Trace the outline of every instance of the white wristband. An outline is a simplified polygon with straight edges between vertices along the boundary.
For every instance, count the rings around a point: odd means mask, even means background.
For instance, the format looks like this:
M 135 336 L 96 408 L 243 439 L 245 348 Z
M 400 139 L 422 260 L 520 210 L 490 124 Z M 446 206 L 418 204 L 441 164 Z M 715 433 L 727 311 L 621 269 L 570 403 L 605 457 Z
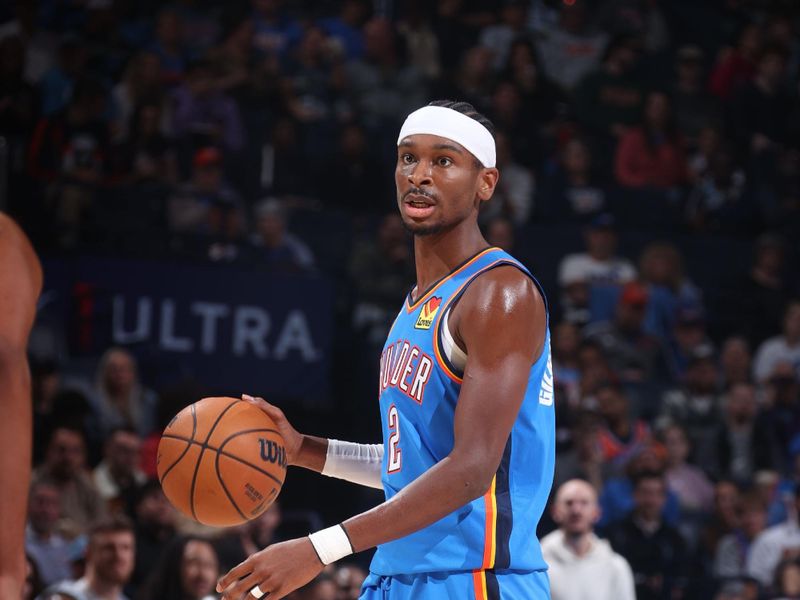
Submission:
M 340 524 L 335 526 L 313 533 L 308 536 L 320 560 L 324 565 L 328 565 L 346 556 L 353 554 L 353 549 L 350 541 L 342 525 Z

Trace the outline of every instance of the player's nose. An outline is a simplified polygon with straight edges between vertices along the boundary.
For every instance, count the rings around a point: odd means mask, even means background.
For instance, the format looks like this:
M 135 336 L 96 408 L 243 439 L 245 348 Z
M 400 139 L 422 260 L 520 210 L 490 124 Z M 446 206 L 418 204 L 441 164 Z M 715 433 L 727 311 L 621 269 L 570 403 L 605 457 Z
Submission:
M 422 187 L 424 185 L 429 185 L 432 183 L 431 170 L 430 166 L 425 161 L 419 160 L 408 173 L 408 179 L 411 184 L 418 188 Z

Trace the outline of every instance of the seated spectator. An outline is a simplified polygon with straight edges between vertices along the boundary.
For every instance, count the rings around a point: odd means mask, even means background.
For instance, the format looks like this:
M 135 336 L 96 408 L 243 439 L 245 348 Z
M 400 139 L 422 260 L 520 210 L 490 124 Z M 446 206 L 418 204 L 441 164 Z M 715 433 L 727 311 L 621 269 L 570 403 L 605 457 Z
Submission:
M 143 386 L 139 378 L 136 360 L 131 353 L 121 347 L 112 347 L 103 354 L 98 363 L 95 385 L 95 398 L 96 408 L 100 415 L 102 431 L 106 433 L 117 427 L 130 427 L 141 437 L 149 435 L 155 428 L 157 414 L 158 398 L 153 391 Z
M 496 76 L 492 69 L 492 59 L 490 50 L 482 46 L 478 45 L 464 51 L 459 57 L 459 64 L 454 74 L 445 80 L 444 84 L 437 95 L 446 98 L 450 97 L 462 99 L 474 106 L 479 110 L 486 110 L 491 104 L 491 98 L 496 82 Z
M 584 0 L 579 0 L 570 4 L 565 3 L 560 6 L 558 23 L 556 27 L 544 29 L 538 39 L 536 48 L 541 58 L 544 69 L 548 77 L 566 91 L 571 91 L 582 79 L 586 74 L 594 70 L 599 63 L 608 40 L 606 32 L 590 29 L 589 3 Z
M 600 136 L 603 140 L 602 147 L 606 152 L 631 127 L 635 125 L 642 107 L 644 96 L 641 83 L 633 76 L 640 50 L 638 38 L 624 34 L 613 38 L 606 48 L 600 67 L 584 76 L 575 90 L 573 111 L 594 135 Z
M 774 598 L 785 599 L 789 599 L 800 598 L 800 562 L 796 556 L 782 560 L 775 570 L 774 583 L 773 581 Z
M 695 183 L 699 181 L 710 173 L 710 166 L 713 158 L 723 145 L 723 133 L 720 126 L 712 124 L 706 124 L 699 132 L 695 143 L 687 157 L 687 176 L 689 183 Z
M 701 556 L 711 557 L 715 556 L 719 541 L 727 535 L 732 533 L 741 526 L 741 522 L 739 509 L 741 500 L 740 490 L 735 483 L 727 480 L 720 480 L 715 483 L 714 490 L 714 504 L 713 511 L 707 520 L 701 535 L 699 552 Z
M 177 511 L 167 499 L 157 480 L 150 480 L 139 488 L 134 505 L 136 548 L 135 568 L 131 578 L 131 585 L 135 587 L 141 585 L 144 581 L 157 567 L 164 547 L 176 536 Z
M 67 550 L 69 542 L 57 532 L 57 528 L 61 515 L 61 498 L 59 489 L 54 485 L 44 482 L 34 482 L 30 489 L 28 505 L 28 523 L 26 531 L 25 551 L 36 566 L 42 583 L 47 586 L 69 578 L 71 573 Z
M 529 35 L 527 28 L 527 18 L 528 6 L 526 2 L 512 1 L 503 4 L 499 12 L 500 22 L 483 28 L 480 35 L 480 42 L 482 46 L 490 50 L 492 57 L 492 63 L 495 71 L 501 70 L 506 63 L 512 42 Z
M 254 553 L 280 540 L 277 534 L 282 518 L 281 508 L 279 502 L 275 502 L 263 513 L 257 518 L 225 531 L 213 541 L 219 561 L 221 571 L 227 571 L 241 563 Z
M 720 371 L 721 378 L 719 388 L 724 389 L 729 388 L 736 384 L 751 382 L 752 356 L 749 344 L 746 338 L 738 335 L 734 335 L 725 339 L 722 344 L 720 354 Z
M 557 489 L 571 479 L 582 479 L 590 483 L 595 490 L 603 490 L 604 480 L 609 469 L 604 457 L 603 447 L 600 440 L 600 426 L 595 416 L 588 412 L 577 419 L 570 432 L 571 445 L 568 450 L 559 451 L 556 463 L 554 476 L 553 489 Z
M 669 355 L 670 369 L 674 380 L 682 380 L 690 363 L 696 354 L 706 352 L 713 349 L 707 330 L 706 313 L 697 303 L 690 301 L 684 305 L 678 305 L 675 312 L 672 329 L 669 333 Z
M 172 142 L 161 131 L 163 108 L 160 101 L 151 99 L 136 105 L 132 112 L 129 128 L 131 132 L 126 142 L 115 149 L 118 174 L 125 182 L 160 184 L 164 186 L 177 184 L 178 175 L 177 161 Z
M 167 545 L 156 567 L 136 596 L 142 600 L 210 600 L 217 597 L 214 593 L 217 580 L 220 574 L 219 564 L 215 550 L 210 541 L 200 537 L 189 536 L 175 539 Z
M 269 198 L 262 201 L 255 209 L 256 233 L 252 238 L 252 245 L 255 250 L 256 260 L 271 270 L 283 272 L 307 272 L 314 269 L 314 257 L 307 245 L 296 236 L 287 231 L 286 213 L 279 200 Z
M 62 38 L 55 56 L 58 60 L 57 64 L 53 64 L 43 75 L 39 83 L 42 106 L 41 111 L 44 117 L 49 117 L 63 110 L 73 95 L 76 82 L 85 71 L 89 56 L 87 45 L 78 37 L 73 34 L 65 33 Z
M 288 51 L 297 43 L 302 34 L 302 28 L 296 20 L 287 14 L 281 2 L 260 0 L 252 2 L 253 10 L 251 17 L 254 24 L 255 34 L 253 41 L 254 47 L 260 55 L 273 58 L 283 58 Z
M 717 453 L 719 457 L 719 466 L 716 473 L 744 485 L 750 482 L 757 471 L 772 468 L 774 461 L 771 432 L 765 428 L 763 420 L 757 419 L 758 411 L 758 404 L 755 387 L 751 384 L 744 382 L 734 384 L 729 387 L 724 399 L 724 420 L 717 435 Z
M 636 583 L 636 600 L 660 600 L 664 598 L 681 598 L 687 583 L 686 577 L 689 565 L 685 544 L 677 530 L 664 522 L 662 515 L 666 500 L 666 484 L 662 475 L 656 472 L 642 472 L 634 481 L 634 508 L 627 517 L 609 528 L 609 540 L 614 550 L 626 558 L 632 569 Z
M 687 199 L 685 212 L 687 221 L 690 227 L 699 232 L 737 231 L 744 226 L 752 215 L 746 194 L 746 176 L 744 170 L 735 166 L 732 151 L 723 145 L 711 155 L 707 173 L 695 181 Z
M 788 553 L 796 554 L 800 549 L 800 529 L 798 529 L 795 516 L 791 515 L 786 521 L 768 528 L 762 532 L 753 540 L 746 562 L 746 571 L 748 575 L 755 578 L 765 587 L 769 587 L 774 580 L 777 568 L 783 556 Z M 798 504 L 797 488 L 794 492 L 794 503 L 793 510 L 797 510 Z
M 738 34 L 735 47 L 726 47 L 721 50 L 717 58 L 716 64 L 712 70 L 709 81 L 709 90 L 723 101 L 727 101 L 733 93 L 740 89 L 744 84 L 751 80 L 755 73 L 756 61 L 760 52 L 762 43 L 762 35 L 760 26 L 754 23 L 746 23 Z
M 172 130 L 177 139 L 191 146 L 196 139 L 207 145 L 216 145 L 230 152 L 237 152 L 243 148 L 246 136 L 242 123 L 239 109 L 234 99 L 224 92 L 216 88 L 211 62 L 206 61 L 195 61 L 187 70 L 185 82 L 177 86 L 171 93 L 172 111 Z
M 557 221 L 564 219 L 575 221 L 587 220 L 607 209 L 606 192 L 594 173 L 590 148 L 584 140 L 576 137 L 566 142 L 560 152 L 558 165 L 554 167 L 554 172 L 550 174 L 541 194 L 543 207 L 539 208 L 537 199 L 537 212 Z
M 644 320 L 648 299 L 648 291 L 639 282 L 628 282 L 623 288 L 616 306 L 613 320 L 594 323 L 587 326 L 584 332 L 587 339 L 596 340 L 603 348 L 610 366 L 623 382 L 628 383 L 650 381 L 654 379 L 663 380 L 667 374 L 667 367 L 663 345 L 659 339 L 644 331 Z
M 667 466 L 665 474 L 668 489 L 675 493 L 679 500 L 680 506 L 684 519 L 696 517 L 701 517 L 712 509 L 714 489 L 712 484 L 707 475 L 700 468 L 688 463 L 691 447 L 686 431 L 682 426 L 674 424 L 667 427 L 660 435 L 666 450 L 666 457 Z
M 753 367 L 753 374 L 756 381 L 763 383 L 772 376 L 777 365 L 781 363 L 789 363 L 795 367 L 798 379 L 800 376 L 800 300 L 794 300 L 787 305 L 783 315 L 783 329 L 782 334 L 771 338 L 765 341 L 759 346 L 755 356 Z
M 307 584 L 286 596 L 286 600 L 338 600 L 338 591 L 336 583 L 330 574 L 323 572 Z
M 719 108 L 714 98 L 708 93 L 705 83 L 704 64 L 705 56 L 703 50 L 698 46 L 691 44 L 686 44 L 678 49 L 675 68 L 676 78 L 671 92 L 676 124 L 678 129 L 690 145 L 695 145 L 701 132 L 719 113 Z
M 595 393 L 598 407 L 598 411 L 604 422 L 600 429 L 598 437 L 604 460 L 615 473 L 621 473 L 629 461 L 651 443 L 651 436 L 650 429 L 644 421 L 633 418 L 628 398 L 620 385 L 608 381 L 599 385 Z
M 703 345 L 695 349 L 690 358 L 682 384 L 678 387 L 666 391 L 663 396 L 658 421 L 660 429 L 674 423 L 683 425 L 687 431 L 693 452 L 693 461 L 708 473 L 713 473 L 718 462 L 716 443 L 718 427 L 721 416 L 721 398 L 716 389 L 718 376 L 712 347 Z
M 515 251 L 516 241 L 515 233 L 513 225 L 510 220 L 501 216 L 497 216 L 488 221 L 485 227 L 485 237 L 487 242 L 492 246 L 498 247 L 518 257 L 519 253 Z
M 421 72 L 428 81 L 440 78 L 442 73 L 440 58 L 439 40 L 434 29 L 434 14 L 423 3 L 404 3 L 397 22 L 398 35 L 406 49 L 409 64 Z
M 104 448 L 103 459 L 93 471 L 93 478 L 98 491 L 107 504 L 110 512 L 127 512 L 133 506 L 133 496 L 137 488 L 145 483 L 146 477 L 138 468 L 140 456 L 141 439 L 135 431 L 128 427 L 120 427 L 111 431 L 106 439 Z
M 121 79 L 114 87 L 112 93 L 112 100 L 114 107 L 114 140 L 118 142 L 127 140 L 132 132 L 131 124 L 135 125 L 139 122 L 133 118 L 137 107 L 141 105 L 148 99 L 157 98 L 161 90 L 160 83 L 160 59 L 155 53 L 144 51 L 135 55 L 129 60 Z M 160 132 L 162 124 L 160 119 L 157 124 Z
M 567 321 L 562 321 L 553 327 L 552 342 L 552 350 L 553 372 L 555 381 L 565 392 L 567 396 L 567 404 L 574 408 L 580 404 L 580 373 L 578 361 L 578 352 L 582 338 L 580 331 L 574 324 Z
M 222 155 L 219 150 L 213 147 L 203 147 L 194 154 L 192 179 L 181 186 L 168 202 L 168 221 L 172 233 L 184 234 L 207 235 L 209 231 L 209 213 L 215 204 L 235 206 L 238 211 L 243 211 L 241 201 L 236 191 L 223 180 Z
M 84 576 L 74 581 L 65 581 L 49 588 L 43 594 L 43 598 L 52 598 L 54 594 L 66 594 L 78 600 L 128 600 L 123 593 L 123 588 L 129 580 L 134 567 L 135 543 L 132 524 L 121 515 L 110 519 L 98 521 L 89 532 L 89 539 L 86 554 L 86 568 Z
M 772 442 L 773 460 L 773 467 L 780 472 L 786 472 L 792 468 L 791 456 L 792 452 L 792 441 L 800 432 L 800 405 L 797 400 L 800 395 L 800 381 L 797 376 L 795 366 L 789 363 L 778 363 L 768 380 L 762 385 L 765 407 L 759 416 L 759 420 L 764 428 L 769 431 Z
M 514 132 L 506 140 L 510 153 L 520 165 L 530 165 L 538 162 L 545 154 L 545 145 L 541 128 L 525 105 L 520 91 L 511 81 L 499 81 L 492 92 L 488 114 L 497 131 Z M 498 166 L 500 156 L 498 152 Z
M 359 565 L 345 563 L 337 568 L 334 578 L 339 590 L 339 595 L 336 600 L 359 600 L 361 588 L 367 574 Z
M 613 598 L 617 600 L 635 600 L 634 582 L 630 566 L 624 558 L 613 551 L 608 542 L 597 537 L 592 530 L 599 517 L 599 507 L 595 489 L 585 481 L 571 480 L 559 487 L 552 510 L 554 519 L 560 528 L 542 539 L 542 554 L 549 566 L 549 572 L 552 600 L 575 600 L 586 597 Z
M 175 86 L 182 80 L 187 64 L 187 53 L 183 45 L 184 34 L 182 30 L 184 25 L 180 15 L 174 7 L 167 7 L 160 11 L 157 16 L 155 32 L 156 38 L 148 50 L 159 58 L 160 70 L 160 80 L 162 85 L 169 87 Z
M 685 183 L 687 179 L 687 169 L 682 138 L 675 128 L 672 117 L 670 99 L 665 93 L 656 91 L 648 94 L 645 101 L 642 125 L 625 132 L 620 139 L 615 158 L 615 176 L 618 183 L 625 188 L 669 190 Z
M 83 431 L 60 426 L 55 428 L 48 445 L 44 463 L 36 469 L 33 478 L 34 483 L 47 483 L 59 489 L 61 499 L 62 519 L 58 529 L 67 537 L 74 537 L 87 531 L 91 524 L 105 515 L 105 505 L 87 469 L 87 455 L 86 438 Z
M 594 396 L 600 387 L 613 379 L 614 375 L 610 367 L 601 344 L 594 340 L 583 339 L 578 349 L 578 363 L 580 388 L 579 390 L 581 406 L 592 411 L 598 407 Z
M 348 60 L 360 59 L 364 52 L 364 43 L 362 31 L 362 27 L 370 11 L 370 3 L 366 0 L 346 0 L 341 3 L 337 15 L 320 20 L 319 24 L 342 55 Z
M 485 222 L 497 216 L 502 216 L 508 219 L 516 226 L 521 226 L 528 222 L 533 206 L 533 198 L 535 191 L 535 179 L 531 170 L 516 162 L 509 144 L 509 135 L 498 131 L 495 135 L 497 155 L 497 167 L 503 172 L 503 179 L 497 183 L 491 202 L 483 203 L 481 209 L 481 219 Z
M 743 498 L 739 508 L 741 525 L 731 533 L 722 537 L 719 541 L 714 558 L 713 575 L 721 579 L 731 579 L 745 577 L 745 560 L 750 550 L 753 540 L 766 528 L 766 511 L 764 505 L 756 498 L 751 496 Z

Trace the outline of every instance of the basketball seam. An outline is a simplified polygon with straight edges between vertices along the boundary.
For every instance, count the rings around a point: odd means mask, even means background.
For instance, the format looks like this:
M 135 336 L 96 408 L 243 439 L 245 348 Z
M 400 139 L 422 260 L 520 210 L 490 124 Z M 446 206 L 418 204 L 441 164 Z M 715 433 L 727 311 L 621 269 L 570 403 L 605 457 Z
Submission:
M 232 495 L 228 489 L 221 475 L 219 468 L 219 462 L 221 453 L 218 449 L 216 453 L 215 464 L 215 472 L 218 480 L 223 490 L 228 498 L 230 502 L 239 514 L 244 520 L 248 520 L 248 518 L 240 508 L 236 502 Z
M 160 478 L 159 482 L 163 488 L 163 483 L 167 476 L 177 465 L 181 461 L 191 448 L 197 428 L 197 421 L 196 417 L 195 406 L 191 404 L 191 412 L 193 424 L 191 438 L 187 439 L 181 436 L 174 436 L 170 434 L 163 434 L 162 437 L 178 439 L 187 442 L 186 447 L 176 460 L 168 468 Z
M 221 411 L 212 425 L 208 433 L 204 442 L 202 441 L 200 453 L 195 466 L 190 491 L 190 508 L 194 519 L 199 521 L 197 518 L 195 507 L 195 498 L 194 500 L 197 477 L 200 465 L 205 451 L 208 447 L 208 442 L 216 427 L 227 412 L 238 402 L 238 400 L 234 400 Z M 195 442 L 194 438 L 192 441 Z
M 210 450 L 214 451 L 240 463 L 250 467 L 267 476 L 274 480 L 278 485 L 284 484 L 272 474 L 258 466 L 233 454 L 226 452 L 220 448 L 216 448 L 212 446 L 204 444 L 196 440 L 189 440 L 184 437 L 170 434 L 162 436 L 169 438 L 188 442 L 190 446 L 194 444 Z M 273 429 L 254 429 L 236 433 L 233 437 L 246 433 L 262 432 L 265 433 L 281 433 Z

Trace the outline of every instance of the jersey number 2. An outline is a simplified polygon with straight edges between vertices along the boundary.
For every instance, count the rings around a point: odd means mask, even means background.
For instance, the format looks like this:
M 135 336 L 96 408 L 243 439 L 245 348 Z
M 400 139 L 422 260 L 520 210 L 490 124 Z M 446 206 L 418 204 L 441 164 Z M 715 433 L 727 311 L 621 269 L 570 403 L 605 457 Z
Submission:
M 388 426 L 390 433 L 388 442 L 389 450 L 389 456 L 387 466 L 387 472 L 392 474 L 401 470 L 402 452 L 399 447 L 400 437 L 399 414 L 395 405 L 390 405 L 388 412 Z

